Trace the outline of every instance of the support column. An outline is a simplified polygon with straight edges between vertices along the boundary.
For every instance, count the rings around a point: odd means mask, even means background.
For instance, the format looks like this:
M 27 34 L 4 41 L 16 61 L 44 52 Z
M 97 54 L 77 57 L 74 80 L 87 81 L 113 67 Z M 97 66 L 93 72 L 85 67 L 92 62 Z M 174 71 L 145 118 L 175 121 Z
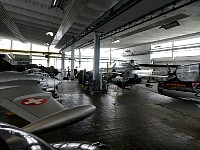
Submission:
M 81 68 L 81 52 L 79 48 L 79 68 Z
M 98 32 L 94 32 L 94 53 L 93 68 L 93 78 L 95 87 L 93 87 L 97 90 L 100 90 L 100 85 L 99 78 L 100 80 L 99 75 L 99 67 L 100 51 L 100 33 Z
M 111 48 L 110 49 L 110 59 L 109 57 L 110 61 L 110 67 L 111 65 L 112 61 L 111 63 L 112 59 Z
M 32 64 L 32 44 L 30 42 L 30 55 L 29 60 L 29 64 Z
M 50 59 L 49 53 L 47 56 L 46 54 L 47 62 L 47 67 L 49 67 Z M 48 54 L 49 52 L 49 45 L 48 47 Z
M 175 61 L 174 52 L 173 48 L 174 50 L 174 41 L 173 39 L 172 46 L 172 55 L 173 65 L 175 65 Z
M 64 78 L 66 74 L 65 69 L 65 54 L 66 53 L 62 52 L 61 65 L 61 72 L 63 76 Z
M 74 45 L 72 45 L 71 48 L 71 71 L 70 76 L 71 80 L 74 80 L 74 59 L 75 61 L 74 56 Z
M 11 64 L 14 65 L 13 52 L 12 54 L 13 46 L 13 40 L 11 40 L 10 51 L 10 56 L 12 59 L 12 60 Z

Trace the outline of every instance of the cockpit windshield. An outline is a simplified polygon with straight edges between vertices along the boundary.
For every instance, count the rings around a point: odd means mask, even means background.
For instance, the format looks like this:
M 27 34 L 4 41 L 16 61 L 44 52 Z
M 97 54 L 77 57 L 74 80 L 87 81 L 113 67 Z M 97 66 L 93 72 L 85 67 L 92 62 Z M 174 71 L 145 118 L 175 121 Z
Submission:
M 176 75 L 179 80 L 182 81 L 198 82 L 200 81 L 199 65 L 200 64 L 194 64 L 190 65 L 178 66 L 178 68 L 176 70 Z

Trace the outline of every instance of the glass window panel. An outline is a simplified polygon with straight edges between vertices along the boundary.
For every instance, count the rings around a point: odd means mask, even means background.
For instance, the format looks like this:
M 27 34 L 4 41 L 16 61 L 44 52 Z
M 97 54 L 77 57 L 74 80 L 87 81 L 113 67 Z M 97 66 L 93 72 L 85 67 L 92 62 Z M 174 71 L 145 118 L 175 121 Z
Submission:
M 172 57 L 172 51 L 170 50 L 168 51 L 152 52 L 151 55 L 151 59 L 156 58 L 161 58 L 168 57 Z
M 40 45 L 34 44 L 32 44 L 32 50 L 34 51 L 47 52 L 48 52 L 48 48 L 49 47 Z
M 200 43 L 200 37 L 196 38 L 195 38 L 184 40 L 175 41 L 174 44 L 174 46 L 178 46 L 181 47 L 179 46 L 191 45 L 195 44 Z
M 43 57 L 36 56 L 32 56 L 32 64 L 34 64 L 41 65 L 46 67 L 47 65 L 47 60 Z
M 28 50 L 29 52 L 30 48 L 30 43 L 21 43 L 23 42 L 13 40 L 13 48 L 11 49 L 16 50 L 26 50 L 27 51 Z
M 175 50 L 173 54 L 174 57 L 187 56 L 193 56 L 200 55 L 200 48 L 187 48 L 189 49 Z
M 10 49 L 11 47 L 11 40 L 7 39 L 0 39 L 0 48 L 3 49 Z
M 168 43 L 156 44 L 152 44 L 151 47 L 152 52 L 153 51 L 157 51 L 165 49 L 171 49 L 172 47 L 172 43 L 174 42 L 166 42 Z

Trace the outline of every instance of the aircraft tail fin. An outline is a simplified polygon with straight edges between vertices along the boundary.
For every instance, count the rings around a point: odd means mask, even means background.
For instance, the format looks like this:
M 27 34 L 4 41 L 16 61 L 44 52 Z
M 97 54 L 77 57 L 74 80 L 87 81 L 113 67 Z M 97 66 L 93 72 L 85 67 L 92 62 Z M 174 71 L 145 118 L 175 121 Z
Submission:
M 63 110 L 61 111 L 48 116 L 40 119 L 24 127 L 23 126 L 23 130 L 28 131 L 26 132 L 36 133 L 48 131 L 53 129 L 57 129 L 64 126 L 68 126 L 78 122 L 84 119 L 93 114 L 96 109 L 97 108 L 93 105 L 82 105 L 84 106 L 73 107 L 75 108 Z

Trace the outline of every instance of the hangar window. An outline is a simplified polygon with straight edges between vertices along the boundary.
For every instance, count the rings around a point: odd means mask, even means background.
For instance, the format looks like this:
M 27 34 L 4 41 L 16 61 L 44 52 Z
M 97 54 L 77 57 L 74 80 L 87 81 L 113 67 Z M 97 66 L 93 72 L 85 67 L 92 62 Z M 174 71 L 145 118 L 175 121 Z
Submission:
M 156 52 L 152 52 L 151 55 L 151 59 L 158 58 L 163 58 L 163 57 L 167 58 L 172 57 L 172 51 L 160 51 Z
M 182 58 L 182 59 L 179 57 L 188 56 L 193 56 L 200 55 L 200 38 L 190 38 L 192 39 L 181 40 L 177 40 L 175 41 L 158 44 L 152 44 L 151 47 L 151 59 L 158 58 L 171 57 L 173 60 L 176 56 L 177 61 L 178 60 L 186 59 L 187 58 Z
M 12 49 L 15 50 L 30 50 L 30 43 L 23 43 L 19 41 L 14 41 L 13 39 L 13 45 Z
M 174 47 L 182 47 L 195 46 L 200 45 L 200 41 L 199 43 L 200 39 L 200 38 L 194 38 L 190 39 L 176 41 L 174 43 Z
M 200 48 L 189 48 L 187 49 L 182 49 L 173 51 L 173 55 L 174 57 L 189 56 L 195 56 L 200 55 Z
M 37 51 L 43 52 L 47 52 L 48 51 L 48 47 L 47 46 L 43 46 L 34 44 L 32 44 L 32 50 Z
M 151 51 L 158 51 L 165 50 L 173 48 L 172 47 L 173 42 L 169 42 L 165 43 L 157 44 L 152 44 L 151 47 Z
M 3 49 L 10 49 L 11 45 L 11 40 L 5 39 L 0 39 L 0 48 Z

